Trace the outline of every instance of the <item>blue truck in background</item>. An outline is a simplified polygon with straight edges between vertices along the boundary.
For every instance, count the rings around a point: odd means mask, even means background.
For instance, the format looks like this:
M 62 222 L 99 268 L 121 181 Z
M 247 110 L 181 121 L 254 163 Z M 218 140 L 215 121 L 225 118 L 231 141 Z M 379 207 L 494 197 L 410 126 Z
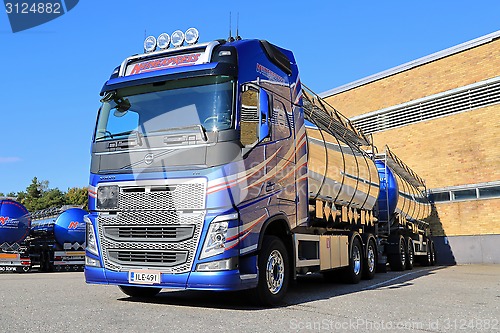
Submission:
M 328 279 L 340 277 L 351 283 L 373 278 L 376 271 L 411 269 L 415 260 L 430 266 L 435 258 L 428 220 L 430 209 L 424 181 L 387 148 L 379 152 L 370 140 L 340 113 L 302 84 L 293 53 L 263 40 L 234 38 L 198 44 L 198 32 L 192 28 L 184 33 L 178 30 L 171 35 L 149 36 L 144 43 L 145 53 L 126 58 L 102 87 L 100 107 L 93 136 L 89 188 L 89 213 L 86 217 L 85 279 L 89 283 L 118 285 L 127 296 L 152 297 L 165 288 L 229 291 L 248 289 L 259 304 L 274 305 L 282 301 L 291 280 L 299 274 L 318 271 Z
M 84 217 L 88 212 L 80 207 L 68 206 L 54 207 L 34 212 L 30 215 L 31 219 L 31 228 L 30 233 L 26 240 L 32 267 L 36 266 L 41 272 L 80 270 L 84 269 L 85 243 L 85 234 L 86 228 Z
M 31 263 L 25 240 L 29 233 L 31 226 L 31 220 L 28 211 L 25 206 L 9 198 L 0 199 L 0 272 L 25 272 L 30 270 Z

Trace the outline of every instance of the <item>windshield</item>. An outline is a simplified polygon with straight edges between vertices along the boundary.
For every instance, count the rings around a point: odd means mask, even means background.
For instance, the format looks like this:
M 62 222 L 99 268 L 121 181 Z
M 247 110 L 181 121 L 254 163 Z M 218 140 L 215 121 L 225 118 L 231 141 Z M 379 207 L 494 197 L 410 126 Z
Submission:
M 129 87 L 106 93 L 99 114 L 95 135 L 96 141 L 114 139 L 136 133 L 146 136 L 159 134 L 173 128 L 180 128 L 201 125 L 207 131 L 218 131 L 231 128 L 232 124 L 234 79 L 227 76 L 209 76 L 200 78 L 194 78 L 172 81 L 167 81 L 132 87 Z

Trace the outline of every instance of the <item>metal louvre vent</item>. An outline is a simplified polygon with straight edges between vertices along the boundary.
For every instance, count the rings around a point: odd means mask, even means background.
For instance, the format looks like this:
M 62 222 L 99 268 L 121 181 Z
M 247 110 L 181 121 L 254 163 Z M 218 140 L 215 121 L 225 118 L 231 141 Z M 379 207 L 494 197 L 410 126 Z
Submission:
M 351 118 L 352 123 L 366 134 L 369 134 L 428 120 L 453 114 L 472 110 L 500 103 L 500 77 L 492 79 L 427 97 L 385 109 L 358 116 Z

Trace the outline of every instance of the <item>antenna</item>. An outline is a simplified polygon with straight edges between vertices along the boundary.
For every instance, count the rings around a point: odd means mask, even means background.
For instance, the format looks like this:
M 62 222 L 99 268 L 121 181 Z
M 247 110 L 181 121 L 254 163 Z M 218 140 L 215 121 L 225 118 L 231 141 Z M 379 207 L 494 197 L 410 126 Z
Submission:
M 234 38 L 232 36 L 232 30 L 231 15 L 231 11 L 229 14 L 229 35 L 228 42 L 233 42 L 234 40 Z
M 236 40 L 241 40 L 241 37 L 239 35 L 239 11 L 237 14 L 237 21 L 236 36 Z

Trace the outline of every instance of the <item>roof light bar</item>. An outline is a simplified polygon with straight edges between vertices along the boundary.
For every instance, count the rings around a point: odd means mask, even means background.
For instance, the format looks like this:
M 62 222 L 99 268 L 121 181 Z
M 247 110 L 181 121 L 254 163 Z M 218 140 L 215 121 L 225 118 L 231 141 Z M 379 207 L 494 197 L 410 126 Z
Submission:
M 199 33 L 197 29 L 192 27 L 192 28 L 187 29 L 185 33 L 180 30 L 175 30 L 170 36 L 166 33 L 160 34 L 157 39 L 153 36 L 149 36 L 145 39 L 144 44 L 144 49 L 145 53 L 149 53 L 153 52 L 158 48 L 162 50 L 168 49 L 171 43 L 175 47 L 181 47 L 185 40 L 188 45 L 193 45 L 197 43 L 199 38 Z

